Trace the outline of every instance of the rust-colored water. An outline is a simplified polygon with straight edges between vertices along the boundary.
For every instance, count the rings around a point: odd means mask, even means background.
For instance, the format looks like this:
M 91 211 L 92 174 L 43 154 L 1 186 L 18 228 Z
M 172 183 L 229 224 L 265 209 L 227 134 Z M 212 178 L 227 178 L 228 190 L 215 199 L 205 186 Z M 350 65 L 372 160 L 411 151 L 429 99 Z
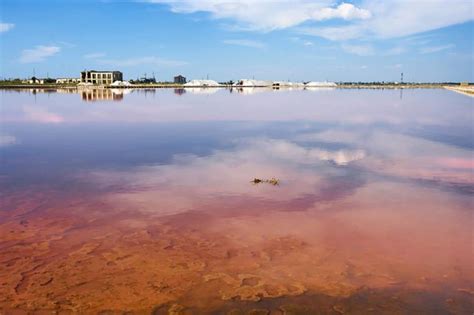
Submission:
M 443 90 L 372 91 L 368 90 L 262 91 L 242 94 L 221 90 L 188 91 L 156 90 L 148 91 L 110 91 L 111 96 L 82 102 L 81 94 L 2 92 L 0 238 L 0 309 L 4 313 L 89 313 L 222 314 L 473 314 L 473 174 L 472 99 Z M 256 177 L 264 179 L 279 178 L 279 185 L 250 183 Z

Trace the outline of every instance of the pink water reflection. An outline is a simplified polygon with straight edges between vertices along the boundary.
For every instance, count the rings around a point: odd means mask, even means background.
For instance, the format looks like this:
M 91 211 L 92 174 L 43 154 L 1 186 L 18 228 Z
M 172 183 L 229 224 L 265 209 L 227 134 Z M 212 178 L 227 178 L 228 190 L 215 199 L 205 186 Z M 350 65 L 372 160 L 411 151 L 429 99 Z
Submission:
M 324 91 L 266 91 L 242 94 L 217 89 L 214 94 L 158 90 L 147 94 L 134 91 L 117 101 L 82 102 L 77 94 L 4 94 L 1 145 L 4 161 L 0 183 L 6 192 L 0 215 L 1 265 L 0 308 L 25 311 L 58 310 L 87 313 L 107 310 L 155 312 L 183 309 L 193 313 L 226 312 L 236 308 L 248 311 L 258 307 L 278 314 L 289 304 L 307 307 L 317 313 L 428 313 L 435 308 L 441 313 L 471 313 L 473 292 L 472 245 L 473 172 L 472 105 L 467 97 L 441 90 L 405 91 L 401 100 L 397 91 L 328 90 Z M 250 183 L 255 178 L 270 179 L 279 178 L 280 185 Z

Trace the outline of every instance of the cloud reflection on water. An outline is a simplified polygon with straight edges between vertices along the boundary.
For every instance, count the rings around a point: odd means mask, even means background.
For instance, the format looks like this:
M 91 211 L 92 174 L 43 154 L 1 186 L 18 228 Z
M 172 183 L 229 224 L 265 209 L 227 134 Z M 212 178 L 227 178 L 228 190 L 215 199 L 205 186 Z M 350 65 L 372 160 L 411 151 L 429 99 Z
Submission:
M 364 129 L 361 133 L 339 129 L 329 129 L 319 133 L 303 134 L 298 136 L 297 139 L 308 141 L 321 141 L 329 143 L 340 143 L 350 146 L 358 146 L 363 148 L 370 154 L 358 166 L 364 168 L 366 172 L 371 172 L 376 174 L 393 176 L 403 179 L 410 179 L 433 182 L 452 188 L 459 187 L 461 191 L 469 191 L 474 192 L 474 181 L 472 175 L 473 167 L 472 150 L 447 144 L 415 137 L 377 129 L 368 131 Z
M 207 156 L 183 155 L 175 156 L 173 162 L 165 165 L 141 166 L 122 172 L 94 172 L 92 176 L 105 185 L 115 185 L 119 183 L 129 187 L 132 192 L 115 194 L 113 198 L 147 199 L 146 207 L 158 212 L 165 208 L 167 214 L 177 211 L 185 211 L 191 209 L 196 201 L 212 202 L 213 198 L 231 196 L 259 198 L 281 202 L 295 199 L 310 195 L 318 195 L 334 177 L 338 180 L 349 175 L 347 170 L 340 167 L 365 158 L 364 150 L 340 150 L 332 151 L 319 148 L 306 148 L 295 143 L 283 140 L 260 138 L 240 141 L 230 150 L 218 150 Z M 249 183 L 254 177 L 263 178 L 278 178 L 282 181 L 279 186 L 260 185 L 254 186 Z
M 173 90 L 154 90 L 149 93 L 134 91 L 120 102 L 82 102 L 77 94 L 2 94 L 4 133 L 22 142 L 4 149 L 6 160 L 3 185 L 23 197 L 35 192 L 39 199 L 61 199 L 50 215 L 51 223 L 38 227 L 38 236 L 53 228 L 58 219 L 69 218 L 80 222 L 58 231 L 51 230 L 54 245 L 63 244 L 65 256 L 70 257 L 71 239 L 89 243 L 94 250 L 80 250 L 78 263 L 71 264 L 72 270 L 64 280 L 81 273 L 97 284 L 97 270 L 111 270 L 109 265 L 102 265 L 106 256 L 118 257 L 119 266 L 115 273 L 108 274 L 122 288 L 129 289 L 129 280 L 143 279 L 135 283 L 136 290 L 145 290 L 151 278 L 182 280 L 179 285 L 172 281 L 169 288 L 192 286 L 185 297 L 210 275 L 230 279 L 249 274 L 260 278 L 263 283 L 281 288 L 279 295 L 287 293 L 294 284 L 305 290 L 340 297 L 355 293 L 362 287 L 387 288 L 398 294 L 408 287 L 429 291 L 440 290 L 450 297 L 470 287 L 473 278 L 470 251 L 472 243 L 472 148 L 467 145 L 472 134 L 471 102 L 461 96 L 445 91 L 407 91 L 402 102 L 395 91 L 269 91 L 248 95 L 219 90 L 214 95 L 174 94 Z M 214 282 L 214 291 L 227 298 L 237 296 L 250 287 Z M 32 199 L 31 225 L 41 221 L 50 209 Z M 280 186 L 250 184 L 254 177 L 280 179 Z M 186 263 L 202 262 L 200 272 L 174 264 L 181 254 Z M 423 132 L 435 128 L 439 136 L 428 138 Z M 10 237 L 20 236 L 7 226 L 2 232 Z M 457 137 L 468 141 L 458 142 L 450 137 L 454 130 Z M 26 189 L 17 183 L 22 181 L 33 184 Z M 170 258 L 170 269 L 159 265 Z M 402 305 L 412 297 L 397 299 Z M 66 230 L 64 240 L 55 238 Z M 19 226 L 15 215 L 10 223 Z M 53 265 L 49 272 L 62 271 Z M 21 243 L 18 250 L 30 250 Z M 130 266 L 127 257 L 137 259 Z M 14 203 L 23 198 L 13 195 Z M 22 204 L 19 211 L 30 211 Z M 54 180 L 60 188 L 49 185 Z M 48 290 L 38 283 L 36 288 Z M 47 177 L 48 172 L 58 177 Z
M 328 123 L 360 125 L 385 124 L 403 127 L 416 125 L 425 126 L 448 127 L 455 123 L 459 126 L 469 126 L 471 122 L 470 116 L 465 114 L 470 102 L 469 98 L 444 90 L 406 90 L 404 99 L 400 101 L 397 90 L 338 90 L 298 91 L 262 89 L 260 93 L 245 95 L 238 93 L 230 93 L 227 89 L 203 89 L 204 94 L 194 94 L 200 89 L 189 89 L 189 93 L 178 95 L 171 89 L 164 89 L 151 93 L 146 90 L 135 90 L 113 106 L 111 102 L 93 102 L 87 106 L 78 99 L 76 94 L 55 94 L 59 97 L 54 99 L 45 94 L 39 93 L 33 98 L 28 94 L 17 93 L 2 91 L 2 121 L 29 121 L 28 116 L 18 112 L 18 102 L 62 116 L 63 121 L 72 123 L 99 122 L 159 122 L 182 121 L 290 121 L 301 120 Z M 444 106 L 450 103 L 450 110 L 446 111 Z M 212 90 L 212 97 L 205 97 Z M 106 88 L 108 94 L 114 92 Z
M 103 200 L 113 208 L 146 214 L 157 219 L 163 219 L 171 225 L 211 233 L 230 241 L 237 248 L 258 252 L 272 242 L 288 239 L 304 245 L 304 251 L 284 247 L 286 259 L 272 259 L 268 269 L 256 268 L 253 272 L 271 277 L 278 275 L 288 281 L 300 282 L 309 289 L 336 295 L 343 295 L 363 285 L 375 288 L 385 288 L 401 284 L 416 288 L 429 288 L 440 283 L 453 288 L 466 285 L 472 278 L 467 251 L 470 240 L 468 197 L 437 189 L 416 181 L 407 182 L 403 179 L 425 179 L 437 162 L 429 164 L 425 158 L 439 151 L 448 155 L 447 146 L 420 139 L 398 136 L 406 146 L 399 157 L 394 147 L 400 143 L 387 141 L 393 134 L 373 135 L 364 141 L 348 143 L 348 149 L 327 150 L 315 143 L 303 145 L 294 140 L 255 138 L 237 141 L 231 149 L 215 151 L 207 156 L 185 155 L 177 156 L 170 164 L 142 166 L 123 171 L 95 172 L 87 175 L 88 180 L 98 181 L 104 185 L 117 185 L 125 189 L 110 192 Z M 253 185 L 249 181 L 255 177 L 267 178 L 276 177 L 281 180 L 281 186 Z M 360 135 L 350 136 L 339 131 L 322 132 L 325 139 L 331 134 L 343 136 L 337 139 L 365 139 Z M 443 180 L 463 181 L 468 179 L 447 169 Z M 326 160 L 327 156 L 344 156 L 344 164 Z M 399 158 L 416 154 L 402 163 Z M 459 149 L 455 154 L 462 155 L 466 150 Z M 349 149 L 360 145 L 364 149 Z

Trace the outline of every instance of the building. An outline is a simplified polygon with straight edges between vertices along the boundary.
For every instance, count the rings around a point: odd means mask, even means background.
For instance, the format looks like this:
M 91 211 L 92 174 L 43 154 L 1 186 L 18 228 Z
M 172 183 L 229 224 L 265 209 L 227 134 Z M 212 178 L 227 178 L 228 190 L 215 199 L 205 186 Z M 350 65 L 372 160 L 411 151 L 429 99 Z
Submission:
M 174 83 L 179 84 L 185 84 L 186 82 L 186 78 L 184 76 L 180 75 L 176 76 L 174 78 Z
M 76 84 L 82 81 L 81 80 L 80 78 L 57 78 L 56 80 L 56 84 Z
M 101 71 L 92 70 L 88 71 L 82 71 L 81 74 L 81 82 L 84 83 L 89 83 L 102 85 L 106 85 L 111 84 L 116 81 L 121 81 L 123 80 L 123 76 L 121 72 L 119 71 Z
M 183 88 L 175 88 L 174 90 L 174 94 L 181 95 L 185 94 L 186 92 L 187 91 Z
M 45 79 L 41 79 L 34 77 L 33 77 L 30 79 L 22 80 L 22 83 L 31 84 L 43 84 L 45 83 Z

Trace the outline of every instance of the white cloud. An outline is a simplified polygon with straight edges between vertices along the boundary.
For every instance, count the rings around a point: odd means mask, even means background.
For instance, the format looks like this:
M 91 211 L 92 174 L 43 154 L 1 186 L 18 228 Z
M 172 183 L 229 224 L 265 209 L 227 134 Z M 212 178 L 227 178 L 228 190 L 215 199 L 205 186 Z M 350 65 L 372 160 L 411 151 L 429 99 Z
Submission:
M 83 57 L 83 58 L 88 59 L 94 59 L 101 58 L 106 56 L 106 54 L 102 52 L 95 52 L 97 53 L 93 53 L 85 54 Z
M 73 48 L 77 46 L 76 44 L 70 42 L 64 41 L 60 41 L 57 43 L 66 48 Z
M 304 34 L 308 35 L 321 37 L 327 39 L 336 41 L 340 41 L 352 39 L 360 37 L 361 33 L 361 27 L 358 25 L 349 25 L 342 27 L 326 27 L 322 28 L 308 27 L 304 27 L 298 28 L 298 31 Z
M 315 12 L 313 15 L 313 19 L 317 20 L 317 21 L 336 18 L 340 18 L 345 20 L 362 19 L 367 19 L 371 17 L 371 12 L 367 10 L 358 8 L 352 4 L 346 3 L 342 3 L 336 8 L 325 8 Z
M 388 56 L 399 55 L 404 53 L 408 50 L 406 48 L 401 46 L 399 46 L 391 48 L 384 52 L 384 55 Z
M 148 0 L 145 2 L 165 4 L 168 4 L 173 12 L 182 13 L 209 12 L 213 18 L 220 19 L 230 19 L 235 21 L 243 29 L 269 31 L 291 27 L 310 21 L 318 21 L 337 18 L 346 20 L 361 19 L 365 19 L 371 16 L 370 12 L 364 9 L 358 8 L 351 4 L 346 3 L 342 3 L 337 6 L 337 1 L 333 0 L 316 0 L 312 1 L 302 0 L 281 0 L 277 1 L 267 0 L 241 0 L 237 1 L 221 0 L 204 0 L 200 1 L 190 0 Z
M 429 31 L 473 20 L 472 7 L 472 2 L 464 0 L 431 0 L 421 1 L 399 0 L 366 0 L 361 3 L 360 7 L 370 12 L 372 17 L 352 24 L 332 27 L 308 27 L 299 29 L 302 33 L 319 36 L 332 40 L 343 40 L 367 37 L 384 38 L 390 38 L 406 36 Z
M 361 0 L 359 5 L 331 0 L 281 0 L 277 1 L 269 0 L 203 0 L 199 1 L 191 0 L 143 0 L 152 3 L 168 4 L 174 13 L 185 13 L 206 12 L 216 19 L 227 19 L 235 22 L 234 29 L 246 30 L 269 31 L 301 26 L 300 32 L 307 34 L 319 36 L 332 40 L 344 40 L 364 37 L 389 38 L 407 36 L 473 20 L 472 7 L 472 1 L 466 0 L 372 0 Z M 344 25 L 327 27 L 317 23 L 329 19 L 341 19 L 347 21 Z
M 361 56 L 370 56 L 374 54 L 374 50 L 372 46 L 370 45 L 353 45 L 345 44 L 343 45 L 342 46 L 343 50 L 349 53 Z
M 472 8 L 472 2 L 468 0 L 428 0 L 422 1 L 400 0 L 387 0 L 383 1 L 373 0 L 367 0 L 364 6 L 373 12 L 375 19 L 367 25 L 373 29 L 376 34 L 382 37 L 394 37 L 410 35 L 440 28 L 455 24 L 466 22 L 473 19 Z
M 265 44 L 261 42 L 253 40 L 237 39 L 230 39 L 228 40 L 224 40 L 223 43 L 231 45 L 243 46 L 248 47 L 257 48 L 261 48 L 265 47 Z
M 314 43 L 312 41 L 300 38 L 301 37 L 290 37 L 292 38 L 288 38 L 292 41 L 300 44 L 304 46 L 314 46 Z
M 182 66 L 187 64 L 187 62 L 175 60 L 166 59 L 158 57 L 152 56 L 148 56 L 144 57 L 133 58 L 123 59 L 99 59 L 98 62 L 104 65 L 108 65 L 120 67 L 125 67 L 143 65 L 166 66 L 174 67 L 175 66 Z
M 0 23 L 0 33 L 6 32 L 12 29 L 15 25 L 11 23 Z
M 438 40 L 437 35 L 432 33 L 428 34 L 424 33 L 426 34 L 421 34 L 410 36 L 404 39 L 404 42 L 406 42 L 412 45 L 426 45 L 431 42 Z
M 60 52 L 61 48 L 57 46 L 48 46 L 38 45 L 40 46 L 37 46 L 33 49 L 26 49 L 22 51 L 19 61 L 22 63 L 28 63 L 41 62 L 45 60 L 47 58 L 55 55 Z
M 426 54 L 438 52 L 446 50 L 454 47 L 454 45 L 453 44 L 449 44 L 447 45 L 434 46 L 428 47 L 424 47 L 419 50 L 420 53 L 422 54 Z

